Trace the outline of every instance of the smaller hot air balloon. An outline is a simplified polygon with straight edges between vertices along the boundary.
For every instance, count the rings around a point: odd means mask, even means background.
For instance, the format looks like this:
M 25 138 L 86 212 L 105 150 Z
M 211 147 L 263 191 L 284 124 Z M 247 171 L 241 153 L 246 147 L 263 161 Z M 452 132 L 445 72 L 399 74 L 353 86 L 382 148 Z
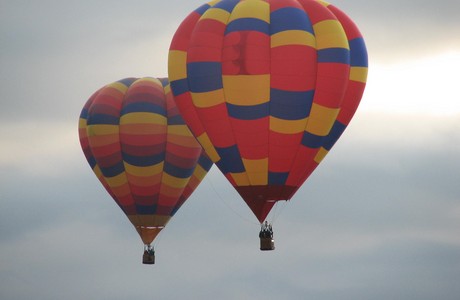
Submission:
M 210 169 L 212 163 L 185 124 L 176 106 L 167 80 L 151 78 L 127 78 L 105 86 L 93 94 L 84 106 L 79 119 L 79 136 L 81 146 L 88 162 L 97 177 L 137 230 L 144 244 L 143 263 L 152 264 L 156 261 L 151 243 L 181 206 L 193 192 Z

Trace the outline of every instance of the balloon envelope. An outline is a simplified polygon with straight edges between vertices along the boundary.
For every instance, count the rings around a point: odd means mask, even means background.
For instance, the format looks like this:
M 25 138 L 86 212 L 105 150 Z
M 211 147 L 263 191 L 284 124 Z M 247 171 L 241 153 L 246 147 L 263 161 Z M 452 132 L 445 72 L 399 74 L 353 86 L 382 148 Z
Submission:
M 172 90 L 181 113 L 191 130 L 208 154 L 250 207 L 261 223 L 277 200 L 289 200 L 326 155 L 348 125 L 362 97 L 367 76 L 367 54 L 364 41 L 357 27 L 345 14 L 335 7 L 324 2 L 312 0 L 222 0 L 203 5 L 188 16 L 177 29 L 171 44 L 169 56 L 169 78 Z
M 149 245 L 196 188 L 212 165 L 212 163 L 184 123 L 174 102 L 167 80 L 151 78 L 127 78 L 105 86 L 92 95 L 83 108 L 79 121 L 79 134 L 81 146 L 90 166 L 102 184 L 127 216 L 140 235 L 145 245 Z

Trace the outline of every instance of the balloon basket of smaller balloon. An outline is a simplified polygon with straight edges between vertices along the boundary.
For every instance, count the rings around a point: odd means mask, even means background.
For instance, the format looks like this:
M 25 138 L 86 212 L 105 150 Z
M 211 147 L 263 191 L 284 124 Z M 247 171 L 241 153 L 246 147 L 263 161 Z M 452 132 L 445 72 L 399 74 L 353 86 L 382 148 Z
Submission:
M 148 248 L 144 250 L 143 257 L 143 264 L 155 264 L 155 252 L 152 248 Z
M 144 253 L 143 256 L 143 264 L 155 264 L 155 256 L 154 254 Z
M 269 237 L 261 237 L 260 240 L 260 250 L 265 251 L 270 250 L 274 250 L 275 248 L 274 242 L 273 238 Z

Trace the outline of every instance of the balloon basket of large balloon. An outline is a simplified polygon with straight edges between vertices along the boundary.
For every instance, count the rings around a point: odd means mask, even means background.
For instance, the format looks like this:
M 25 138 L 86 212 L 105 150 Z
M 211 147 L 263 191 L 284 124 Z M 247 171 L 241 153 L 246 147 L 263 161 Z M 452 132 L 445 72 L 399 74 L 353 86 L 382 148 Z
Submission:
M 268 237 L 269 238 L 261 237 L 260 240 L 260 250 L 264 251 L 273 250 L 275 249 L 274 240 L 272 238 Z
M 260 243 L 260 250 L 265 251 L 269 250 L 273 250 L 275 249 L 273 236 L 273 232 L 272 225 L 266 221 L 265 222 L 261 224 L 261 229 L 259 233 Z

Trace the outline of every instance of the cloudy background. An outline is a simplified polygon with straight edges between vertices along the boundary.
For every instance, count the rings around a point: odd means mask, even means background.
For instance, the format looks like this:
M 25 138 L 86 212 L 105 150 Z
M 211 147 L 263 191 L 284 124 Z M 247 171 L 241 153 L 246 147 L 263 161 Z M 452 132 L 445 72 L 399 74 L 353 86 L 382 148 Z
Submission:
M 202 1 L 108 1 L 10 1 L 0 0 L 0 298 L 5 300 L 50 299 L 317 299 L 458 299 L 460 292 L 460 102 L 458 83 L 460 65 L 460 2 L 456 0 L 441 1 L 388 1 L 341 0 L 331 1 L 354 19 L 366 38 L 370 61 L 369 82 L 361 105 L 348 130 L 320 166 L 290 202 L 277 208 L 274 222 L 276 251 L 264 252 L 258 250 L 258 226 L 254 217 L 215 167 L 202 184 L 166 227 L 156 244 L 157 262 L 154 266 L 141 265 L 142 244 L 131 224 L 109 197 L 87 165 L 78 142 L 77 124 L 80 111 L 87 98 L 101 86 L 125 77 L 167 77 L 167 53 L 171 37 L 182 19 Z

